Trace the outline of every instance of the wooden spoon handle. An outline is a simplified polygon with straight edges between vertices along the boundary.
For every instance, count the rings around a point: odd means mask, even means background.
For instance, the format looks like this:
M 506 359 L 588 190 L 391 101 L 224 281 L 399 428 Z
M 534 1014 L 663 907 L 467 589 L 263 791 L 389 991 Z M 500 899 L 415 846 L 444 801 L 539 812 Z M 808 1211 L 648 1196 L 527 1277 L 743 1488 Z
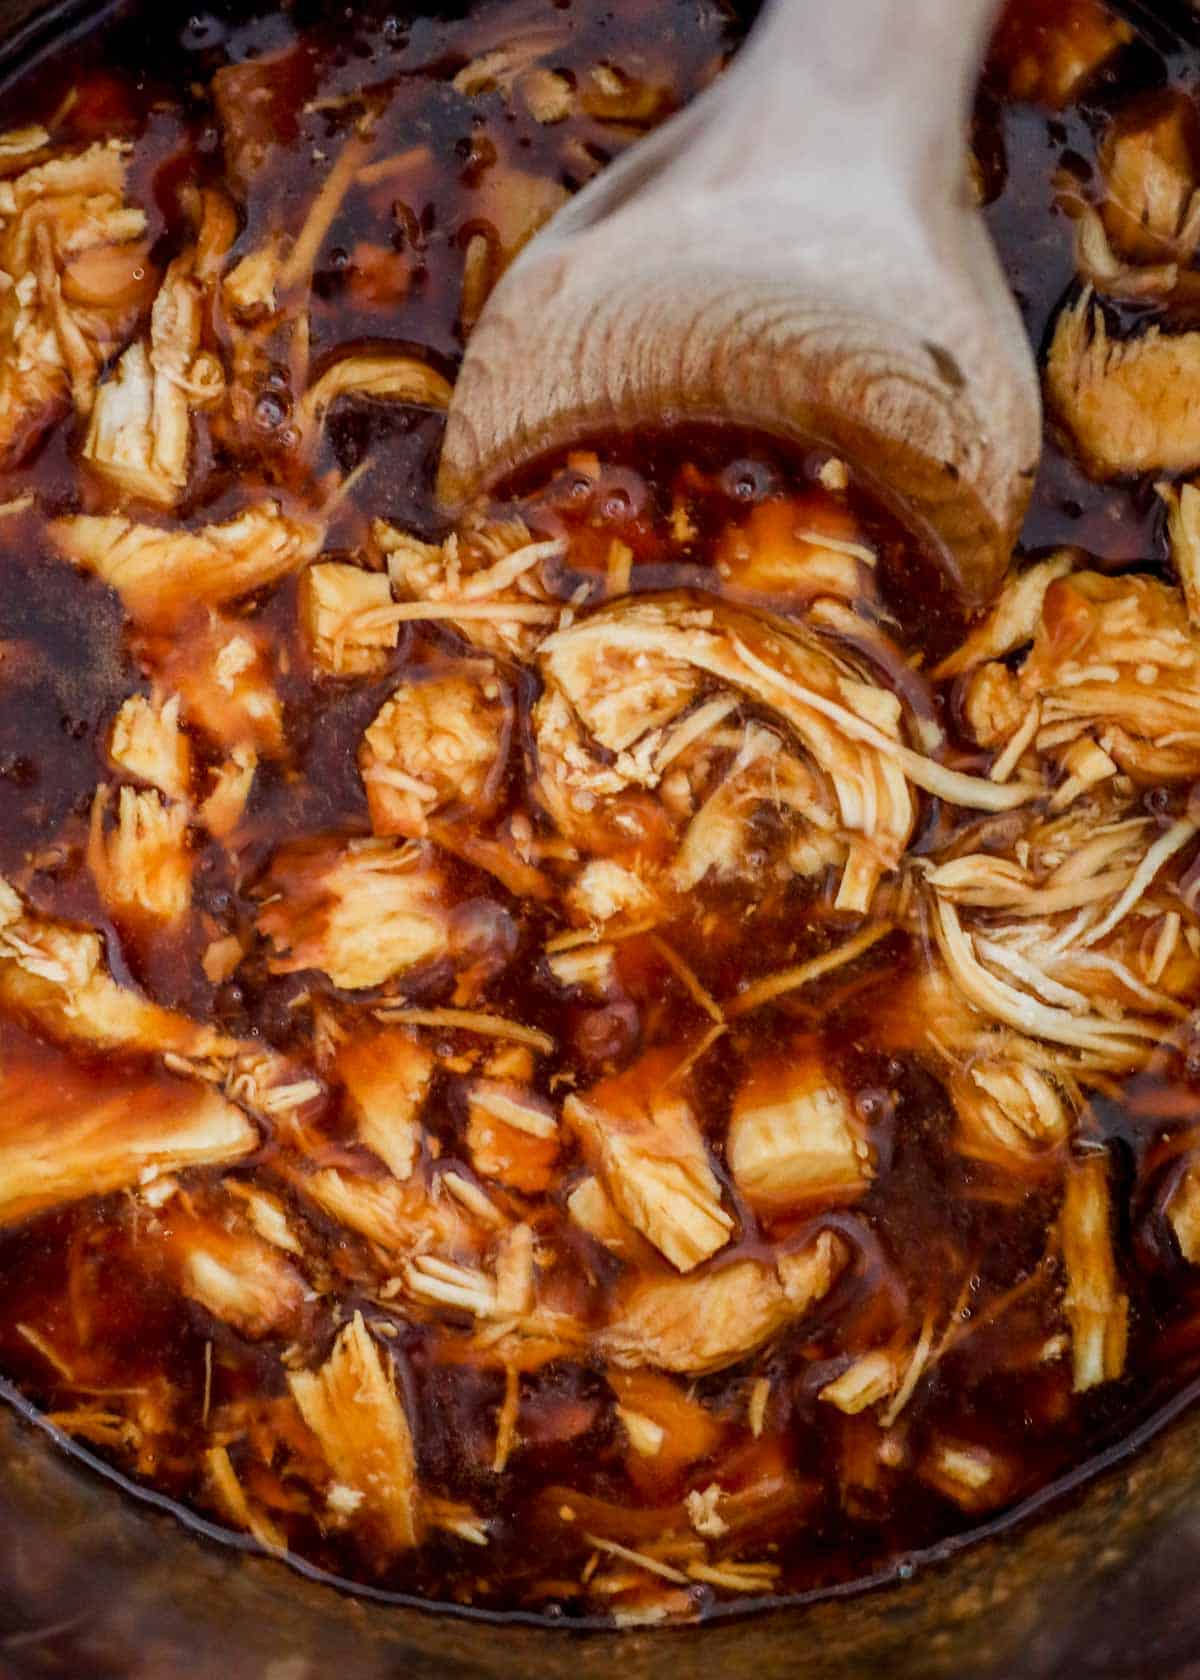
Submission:
M 968 598 L 984 599 L 1003 573 L 1032 482 L 1041 429 L 1037 379 L 1022 328 L 964 177 L 969 90 L 994 0 L 773 0 L 730 71 L 694 105 L 632 151 L 564 210 L 513 266 L 494 292 L 468 348 L 447 427 L 438 491 L 450 503 L 493 483 L 530 458 L 586 435 L 678 418 L 724 419 L 822 443 L 853 459 L 941 550 Z

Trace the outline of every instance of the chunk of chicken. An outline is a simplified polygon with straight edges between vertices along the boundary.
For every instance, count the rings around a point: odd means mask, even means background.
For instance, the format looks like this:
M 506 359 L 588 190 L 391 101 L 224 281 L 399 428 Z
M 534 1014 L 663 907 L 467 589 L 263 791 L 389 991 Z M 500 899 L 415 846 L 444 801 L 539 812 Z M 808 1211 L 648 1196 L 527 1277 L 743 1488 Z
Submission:
M 789 1323 L 804 1317 L 830 1290 L 850 1258 L 846 1244 L 836 1233 L 822 1230 L 807 1247 L 780 1258 L 775 1265 L 755 1260 L 740 1260 L 690 1279 L 635 1278 L 620 1292 L 607 1326 L 598 1338 L 598 1349 L 617 1367 L 634 1368 L 645 1365 L 696 1376 L 729 1367 L 761 1347 Z
M 277 503 L 268 501 L 251 507 L 228 521 L 194 530 L 170 530 L 134 523 L 120 516 L 78 515 L 55 520 L 49 530 L 59 550 L 71 563 L 98 576 L 118 593 L 129 616 L 149 628 L 170 627 L 197 603 L 217 606 L 255 591 L 303 567 L 317 552 L 322 540 L 321 527 L 285 515 Z
M 163 687 L 178 694 L 186 723 L 225 748 L 246 768 L 246 753 L 279 754 L 284 747 L 283 714 L 276 682 L 276 653 L 270 634 L 246 620 L 233 620 L 211 611 L 198 624 L 190 622 L 186 636 L 167 631 L 144 639 L 140 645 L 141 657 Z
M 398 644 L 399 624 L 388 616 L 393 603 L 388 576 L 341 562 L 326 562 L 309 567 L 301 581 L 299 606 L 301 626 L 316 670 L 339 677 L 374 675 L 386 668 L 388 652 Z
M 1091 205 L 1073 194 L 1059 195 L 1062 208 L 1076 220 L 1075 263 L 1078 276 L 1084 285 L 1111 299 L 1170 299 L 1182 288 L 1190 285 L 1190 279 L 1175 260 L 1137 264 L 1123 258 L 1113 248 L 1101 214 Z
M 376 542 L 387 560 L 389 574 L 398 598 L 422 605 L 412 616 L 448 620 L 473 643 L 490 652 L 528 656 L 561 612 L 545 582 L 545 568 L 562 557 L 567 546 L 562 538 L 536 542 L 522 520 L 467 524 L 441 544 L 428 544 L 379 520 L 373 528 Z
M 539 662 L 548 682 L 564 696 L 594 742 L 611 754 L 620 754 L 647 733 L 674 720 L 691 705 L 704 683 L 704 669 L 670 632 L 677 627 L 658 613 L 650 620 L 635 607 L 600 620 L 589 619 L 551 638 L 543 647 Z M 712 619 L 699 613 L 678 627 L 686 631 L 692 625 L 707 631 Z M 656 644 L 655 631 L 666 632 Z
M 8 1225 L 62 1204 L 131 1187 L 156 1174 L 235 1161 L 258 1148 L 258 1133 L 242 1111 L 207 1084 L 108 1067 L 101 1082 L 92 1071 L 61 1058 L 33 1060 L 26 1066 L 18 1056 L 6 1056 L 0 1079 L 0 1223 Z
M 293 1229 L 282 1201 L 277 1197 L 253 1184 L 230 1178 L 223 1182 L 222 1189 L 241 1205 L 250 1224 L 259 1237 L 272 1246 L 301 1257 L 304 1251 L 302 1243 Z
M 564 895 L 564 905 L 574 921 L 581 925 L 596 927 L 617 919 L 636 922 L 660 919 L 663 914 L 655 887 L 648 883 L 634 870 L 609 859 L 596 859 L 584 866 Z
M 171 262 L 152 308 L 149 344 L 138 341 L 125 350 L 111 377 L 99 387 L 83 449 L 84 459 L 119 492 L 164 507 L 172 507 L 179 500 L 188 480 L 193 409 L 216 401 L 224 389 L 224 376 L 218 358 L 200 348 L 205 291 L 196 276 L 197 254 L 193 251 Z
M 735 1093 L 726 1148 L 727 1160 L 739 1189 L 754 1206 L 770 1211 L 812 1201 L 839 1201 L 859 1195 L 871 1178 L 871 1152 L 847 1095 L 825 1066 L 815 1046 L 800 1044 L 755 1065 Z
M 432 1054 L 411 1033 L 403 1029 L 381 1028 L 358 1033 L 339 1049 L 336 1062 L 338 1076 L 343 1081 L 360 1140 L 380 1158 L 398 1180 L 407 1180 L 413 1172 L 420 1141 L 419 1116 L 430 1086 L 435 1063 Z
M 403 684 L 386 703 L 364 735 L 359 763 L 375 833 L 420 838 L 427 834 L 428 817 L 449 807 L 468 807 L 475 815 L 486 815 L 497 797 L 511 730 L 511 715 L 498 677 L 470 672 Z
M 571 1192 L 566 1203 L 568 1213 L 576 1225 L 618 1258 L 634 1264 L 645 1263 L 652 1252 L 648 1244 L 620 1214 L 599 1179 L 589 1175 L 582 1179 Z
M 216 1219 L 191 1216 L 171 1208 L 166 1218 L 164 1234 L 155 1247 L 176 1274 L 183 1293 L 215 1317 L 251 1339 L 290 1332 L 302 1310 L 306 1287 L 304 1277 L 282 1257 L 277 1247 L 243 1230 L 224 1228 Z
M 188 812 L 184 804 L 167 802 L 154 790 L 137 791 L 125 785 L 117 794 L 115 823 L 110 827 L 106 822 L 111 790 L 102 784 L 93 799 L 88 847 L 88 865 L 102 901 L 114 912 L 140 914 L 165 923 L 176 922 L 188 912 L 191 902 L 192 860 L 188 844 Z
M 431 849 L 415 843 L 399 844 L 389 840 L 301 841 L 277 852 L 265 885 L 268 899 L 258 917 L 258 929 L 272 944 L 271 971 L 284 974 L 312 968 L 324 971 L 336 986 L 350 991 L 371 988 L 452 951 L 447 880 Z
M 191 743 L 180 725 L 180 698 L 176 695 L 166 700 L 134 694 L 123 703 L 113 723 L 108 756 L 117 768 L 149 784 L 171 800 L 186 801 L 189 797 L 192 767 Z
M 495 1179 L 527 1194 L 537 1194 L 549 1188 L 560 1147 L 558 1119 L 549 1104 L 522 1087 L 496 1079 L 475 1080 L 469 1090 L 467 1143 L 473 1166 L 483 1177 Z
M 555 982 L 567 992 L 578 992 L 593 998 L 602 999 L 608 997 L 617 986 L 616 947 L 610 943 L 590 943 L 585 945 L 550 953 L 546 958 L 547 967 Z
M 687 1272 L 725 1246 L 734 1230 L 734 1220 L 722 1205 L 721 1193 L 700 1129 L 687 1097 L 666 1084 L 673 1066 L 670 1054 L 651 1052 L 623 1073 L 601 1081 L 584 1095 L 567 1097 L 563 1116 L 576 1133 L 618 1211 L 681 1272 Z
M 1072 550 L 1062 550 L 1048 558 L 1009 574 L 990 609 L 953 652 L 940 663 L 934 673 L 935 679 L 942 680 L 962 674 L 990 661 L 1002 659 L 1032 642 L 1041 624 L 1045 597 L 1052 584 L 1073 570 L 1076 557 Z
M 73 406 L 81 415 L 90 412 L 101 368 L 131 335 L 150 285 L 145 245 L 146 219 L 143 211 L 125 202 L 127 145 L 108 140 L 73 155 L 55 156 L 0 184 L 0 270 L 7 279 L 0 297 L 0 465 L 11 468 L 27 456 L 46 429 Z
M 212 770 L 211 784 L 199 812 L 200 820 L 215 838 L 227 841 L 233 836 L 243 816 L 253 784 L 257 766 L 257 755 L 253 748 L 239 744 L 234 746 L 229 760 Z
M 791 606 L 822 595 L 833 595 L 850 602 L 874 595 L 873 569 L 878 559 L 849 510 L 824 498 L 779 498 L 758 503 L 745 522 L 727 527 L 717 547 L 715 561 L 719 577 L 734 590 L 785 598 Z
M 296 1188 L 328 1217 L 364 1239 L 389 1259 L 420 1252 L 434 1243 L 441 1251 L 473 1255 L 478 1247 L 478 1230 L 450 1197 L 433 1198 L 428 1182 L 415 1171 L 403 1184 L 392 1177 L 374 1178 L 331 1167 L 294 1177 Z
M 1099 1151 L 1069 1163 L 1059 1229 L 1066 1280 L 1063 1307 L 1071 1328 L 1074 1390 L 1078 1393 L 1119 1377 L 1124 1369 L 1128 1330 L 1128 1298 L 1121 1290 L 1113 1250 L 1107 1155 Z
M 1034 1062 L 1015 1056 L 981 1056 L 954 1070 L 948 1087 L 957 1118 L 956 1144 L 963 1154 L 1010 1169 L 1046 1159 L 1070 1137 L 1076 1106 L 1052 1075 Z
M 31 914 L 8 883 L 0 880 L 0 1002 L 10 1012 L 58 1041 L 86 1044 L 96 1050 L 124 1050 L 226 1061 L 238 1052 L 238 1043 L 179 1013 L 162 1008 L 114 980 L 105 966 L 101 938 L 95 933 Z
M 1087 290 L 1058 316 L 1047 360 L 1045 384 L 1047 398 L 1069 433 L 1090 475 L 1100 480 L 1149 471 L 1181 473 L 1200 467 L 1200 413 L 1189 394 L 1200 371 L 1200 332 L 1166 335 L 1156 326 L 1125 342 L 1111 339 L 1103 314 Z
M 1154 263 L 1172 259 L 1190 260 L 1200 239 L 1200 196 L 1198 192 L 1197 158 L 1200 147 L 1196 107 L 1183 92 L 1156 96 L 1119 113 L 1106 131 L 1099 151 L 1104 193 L 1101 214 L 1111 241 L 1125 256 L 1137 263 Z
M 354 1318 L 340 1333 L 326 1362 L 315 1372 L 290 1372 L 289 1386 L 302 1417 L 320 1444 L 335 1481 L 360 1495 L 359 1513 L 375 1527 L 390 1552 L 416 1546 L 420 1537 L 419 1489 L 412 1433 L 405 1410 L 397 1393 L 390 1361 L 371 1337 L 360 1312 Z
M 1200 775 L 1200 637 L 1191 625 L 1180 593 L 1153 578 L 1139 575 L 1115 577 L 1084 571 L 1054 580 L 1045 591 L 1031 651 L 1015 676 L 1002 666 L 982 665 L 970 679 L 965 712 L 981 745 L 1003 751 L 1036 704 L 1037 729 L 1031 738 L 1038 752 L 1062 759 L 1065 750 L 1085 736 L 1095 740 L 1122 771 L 1146 786 Z M 999 705 L 990 692 L 995 684 L 1012 698 Z M 990 695 L 985 705 L 975 705 L 974 696 L 981 687 Z

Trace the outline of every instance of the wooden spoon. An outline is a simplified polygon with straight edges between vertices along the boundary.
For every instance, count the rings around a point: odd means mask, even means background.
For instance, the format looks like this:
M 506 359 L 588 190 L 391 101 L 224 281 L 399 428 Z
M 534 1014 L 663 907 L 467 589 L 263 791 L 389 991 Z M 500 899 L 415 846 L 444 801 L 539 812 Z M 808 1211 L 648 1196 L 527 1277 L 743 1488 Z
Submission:
M 1022 326 L 968 185 L 967 112 L 995 0 L 771 0 L 730 70 L 689 108 L 633 149 L 554 218 L 503 276 L 474 330 L 451 405 L 438 486 L 444 504 L 492 487 L 528 460 L 587 436 L 680 419 L 723 419 L 827 446 L 851 461 L 943 556 L 968 602 L 985 601 L 1004 573 L 1032 484 L 1040 441 L 1039 381 Z

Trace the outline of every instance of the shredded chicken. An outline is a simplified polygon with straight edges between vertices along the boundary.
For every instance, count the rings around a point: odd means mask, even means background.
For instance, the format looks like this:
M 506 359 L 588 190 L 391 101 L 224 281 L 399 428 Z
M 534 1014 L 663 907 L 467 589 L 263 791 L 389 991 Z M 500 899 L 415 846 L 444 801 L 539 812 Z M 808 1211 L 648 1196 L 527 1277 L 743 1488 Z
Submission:
M 226 1228 L 212 1219 L 207 1220 L 171 1211 L 161 1251 L 177 1273 L 182 1292 L 216 1318 L 254 1339 L 287 1332 L 297 1324 L 306 1288 L 302 1275 L 281 1256 L 278 1247 L 247 1232 Z
M 164 508 L 176 504 L 188 482 L 193 410 L 214 404 L 224 392 L 224 373 L 217 357 L 201 347 L 204 314 L 211 282 L 235 230 L 230 209 L 218 193 L 203 194 L 204 222 L 198 231 L 197 246 L 170 263 L 152 308 L 148 344 L 138 340 L 123 353 L 111 377 L 99 387 L 83 451 L 85 460 L 117 490 Z
M 422 1251 L 432 1243 L 446 1251 L 465 1251 L 474 1255 L 479 1232 L 457 1202 L 448 1197 L 434 1199 L 427 1180 L 415 1171 L 403 1184 L 391 1176 L 376 1178 L 333 1167 L 295 1176 L 296 1188 L 331 1220 L 366 1240 L 384 1256 L 399 1257 Z
M 1100 150 L 1104 195 L 1101 213 L 1110 238 L 1126 257 L 1138 264 L 1174 260 L 1190 261 L 1200 240 L 1200 197 L 1197 172 L 1198 115 L 1190 99 L 1181 93 L 1161 97 L 1117 117 L 1105 133 Z
M 1043 1059 L 1043 1068 L 1128 1070 L 1139 1066 L 1186 1012 L 1181 1001 L 1200 980 L 1196 955 L 1183 943 L 1150 979 L 1143 947 L 1146 929 L 1172 907 L 1157 878 L 1195 838 L 1196 827 L 1183 819 L 1153 840 L 1147 817 L 1122 818 L 1101 800 L 1084 799 L 1066 813 L 1030 825 L 1008 857 L 989 852 L 962 855 L 936 867 L 925 876 L 933 894 L 932 923 L 940 956 L 963 1004 L 984 1021 L 1059 1048 L 1058 1061 Z M 1051 1089 L 1030 1087 L 1024 1100 L 1003 1080 L 990 1094 L 1006 1093 L 1009 1121 L 1036 1135 L 1049 1120 L 1052 1136 L 1063 1130 Z M 970 1082 L 959 1089 L 972 1105 L 979 1099 Z M 935 1036 L 950 1031 L 947 1021 L 930 1022 Z M 1025 1108 L 1028 1099 L 1043 1117 L 1039 1121 Z M 990 1103 L 985 1129 L 998 1117 Z
M 232 601 L 303 567 L 319 550 L 322 534 L 318 526 L 287 517 L 275 502 L 263 502 L 225 522 L 191 531 L 166 529 L 134 523 L 121 516 L 77 515 L 56 520 L 50 528 L 55 545 L 71 563 L 95 574 L 117 591 L 129 616 L 150 628 L 170 626 L 197 602 L 214 606 Z
M 109 752 L 112 763 L 120 770 L 149 784 L 171 800 L 186 801 L 190 792 L 192 757 L 190 741 L 180 724 L 180 701 L 178 695 L 164 701 L 141 695 L 132 695 L 122 705 L 113 723 Z
M 101 785 L 93 800 L 87 862 L 103 902 L 116 912 L 142 913 L 165 923 L 178 921 L 188 910 L 191 900 L 192 862 L 188 847 L 188 809 L 182 804 L 165 802 L 156 791 L 122 787 L 117 794 L 115 820 L 110 828 L 106 822 L 111 790 Z
M 358 760 L 376 834 L 422 838 L 428 833 L 428 817 L 447 808 L 465 807 L 482 816 L 497 797 L 511 725 L 510 713 L 497 675 L 470 671 L 402 685 L 388 700 L 364 735 Z
M 1074 1389 L 1078 1393 L 1119 1377 L 1124 1369 L 1128 1330 L 1128 1298 L 1121 1290 L 1113 1253 L 1107 1156 L 1097 1151 L 1072 1162 L 1067 1173 L 1059 1231 L 1066 1281 L 1063 1307 L 1071 1329 Z
M 848 1261 L 847 1247 L 837 1234 L 823 1230 L 807 1248 L 779 1257 L 775 1265 L 753 1260 L 737 1261 L 694 1278 L 665 1279 L 639 1278 L 623 1291 L 598 1345 L 617 1367 L 636 1368 L 644 1364 L 693 1376 L 722 1369 L 742 1359 L 793 1320 L 803 1318 L 829 1291 Z
M 360 1511 L 377 1527 L 389 1552 L 413 1547 L 420 1538 L 419 1491 L 411 1427 L 396 1388 L 389 1360 L 371 1337 L 360 1312 L 341 1332 L 326 1362 L 315 1372 L 291 1372 L 288 1383 L 302 1417 L 319 1442 L 335 1481 L 361 1495 Z
M 277 683 L 277 658 L 268 634 L 248 620 L 227 618 L 212 610 L 198 623 L 190 622 L 186 636 L 165 630 L 143 641 L 143 658 L 163 687 L 178 695 L 183 717 L 189 726 L 229 751 L 239 770 L 253 769 L 253 754 L 279 755 L 284 745 L 283 714 Z
M 1040 711 L 1031 743 L 1041 754 L 1062 758 L 1065 750 L 1085 736 L 1093 738 L 1120 769 L 1143 785 L 1190 778 L 1200 773 L 1200 642 L 1177 591 L 1143 574 L 1111 577 L 1081 570 L 1053 581 L 1045 591 L 1028 656 L 1014 674 L 1002 665 L 980 665 L 970 676 L 965 711 L 979 744 L 1001 751 L 1036 702 Z
M 98 1050 L 126 1050 L 225 1061 L 238 1050 L 235 1042 L 179 1013 L 161 1007 L 113 979 L 105 962 L 100 935 L 30 913 L 8 883 L 0 880 L 0 1000 L 9 1012 L 60 1042 L 82 1044 Z
M 337 1072 L 345 1086 L 359 1136 L 399 1180 L 407 1180 L 413 1172 L 420 1141 L 419 1115 L 428 1092 L 434 1066 L 433 1056 L 412 1034 L 402 1029 L 381 1028 L 356 1035 L 337 1052 Z
M 1126 341 L 1112 339 L 1102 312 L 1087 289 L 1058 316 L 1047 360 L 1045 383 L 1047 399 L 1067 429 L 1089 472 L 1100 480 L 1147 471 L 1186 472 L 1200 466 L 1200 412 L 1191 401 L 1190 390 L 1200 368 L 1200 333 L 1164 334 L 1157 325 Z
M 102 366 L 129 339 L 151 282 L 147 260 L 145 213 L 126 202 L 127 144 L 114 140 L 98 142 L 79 153 L 55 155 L 0 183 L 0 370 L 0 463 L 11 468 L 28 456 L 48 427 L 73 407 L 82 415 L 91 411 Z
M 549 1188 L 560 1149 L 558 1120 L 550 1105 L 523 1087 L 493 1078 L 474 1081 L 468 1093 L 467 1145 L 475 1169 L 482 1177 L 495 1179 L 527 1194 L 536 1194 Z
M 443 620 L 456 626 L 469 641 L 490 652 L 523 655 L 530 653 L 545 632 L 559 618 L 559 608 L 546 586 L 547 569 L 565 553 L 564 539 L 535 540 L 522 521 L 469 523 L 439 544 L 429 544 L 379 520 L 374 525 L 375 542 L 386 557 L 391 582 L 402 604 L 396 611 L 414 619 Z
M 964 1154 L 1010 1168 L 1047 1155 L 1070 1137 L 1075 1106 L 1052 1074 L 1020 1056 L 982 1055 L 953 1070 L 949 1087 L 958 1122 L 957 1144 Z
M 277 852 L 265 887 L 269 896 L 258 918 L 258 927 L 273 945 L 272 969 L 280 974 L 313 968 L 322 969 L 337 986 L 350 990 L 376 987 L 420 964 L 449 953 L 451 940 L 447 886 L 440 866 L 428 848 L 385 840 L 302 841 Z
M 319 671 L 339 677 L 359 677 L 385 670 L 389 651 L 397 645 L 399 625 L 386 616 L 392 600 L 388 577 L 340 562 L 326 562 L 309 567 L 302 578 L 300 593 L 300 620 L 314 664 Z
M 108 1069 L 102 1082 L 88 1072 L 59 1057 L 49 1080 L 39 1065 L 24 1066 L 17 1057 L 6 1057 L 0 1084 L 0 1223 L 10 1224 L 62 1204 L 116 1191 L 192 1166 L 219 1165 L 239 1159 L 258 1147 L 258 1133 L 241 1110 L 206 1084 Z
M 735 1224 L 722 1204 L 719 1187 L 697 1121 L 685 1095 L 664 1085 L 671 1068 L 669 1055 L 650 1054 L 621 1075 L 603 1081 L 582 1096 L 567 1097 L 563 1116 L 580 1138 L 617 1210 L 681 1272 L 689 1271 L 727 1244 Z

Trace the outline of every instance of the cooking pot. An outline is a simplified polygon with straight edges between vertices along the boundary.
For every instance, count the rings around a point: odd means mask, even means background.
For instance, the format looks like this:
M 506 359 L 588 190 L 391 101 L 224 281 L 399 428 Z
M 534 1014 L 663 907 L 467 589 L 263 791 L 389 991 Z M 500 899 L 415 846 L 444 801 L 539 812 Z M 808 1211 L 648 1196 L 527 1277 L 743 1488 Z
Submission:
M 239 1680 L 400 1680 L 527 1680 L 659 1680 L 870 1676 L 1026 1680 L 1059 1675 L 1170 1679 L 1200 1671 L 1200 1383 L 1185 1391 L 1120 1447 L 975 1533 L 905 1560 L 886 1576 L 760 1612 L 727 1611 L 701 1626 L 621 1633 L 427 1607 L 338 1582 L 257 1552 L 249 1541 L 185 1513 L 122 1477 L 40 1419 L 10 1385 L 0 1386 L 0 1677 L 66 1676 L 74 1680 Z M 38 0 L 0 0 L 0 87 L 50 44 L 86 53 L 87 36 L 115 10 L 84 0 L 48 7 Z M 1152 28 L 1199 32 L 1193 12 L 1172 0 L 1145 9 Z

